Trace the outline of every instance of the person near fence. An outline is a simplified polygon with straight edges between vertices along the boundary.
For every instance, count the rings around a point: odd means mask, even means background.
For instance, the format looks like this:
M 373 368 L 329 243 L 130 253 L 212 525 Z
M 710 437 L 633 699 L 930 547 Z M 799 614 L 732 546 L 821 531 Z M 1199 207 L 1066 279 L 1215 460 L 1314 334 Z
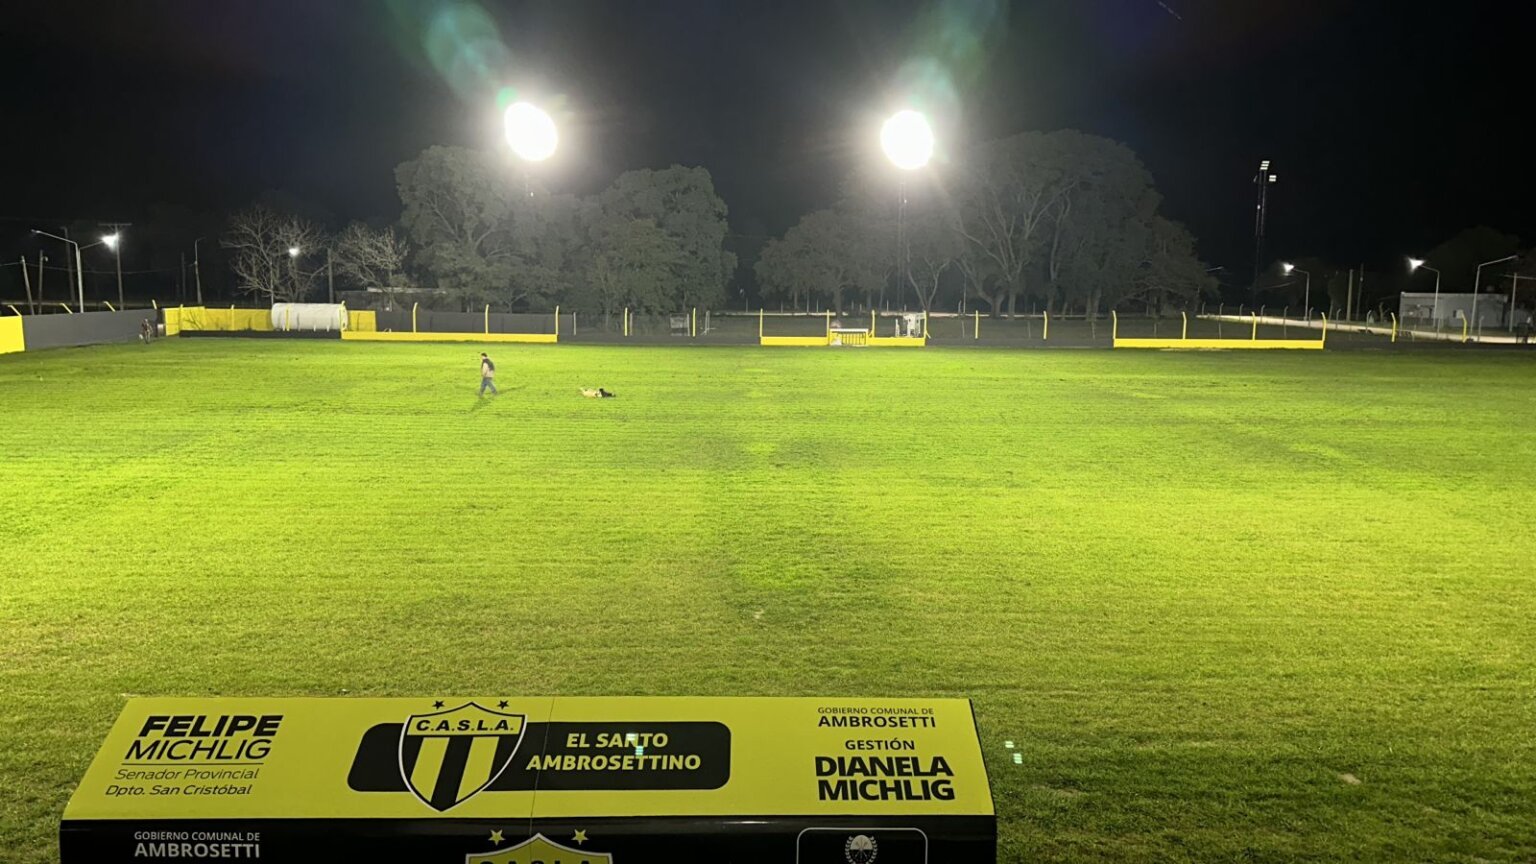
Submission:
M 494 383 L 495 369 L 494 362 L 484 353 L 480 353 L 481 384 L 478 396 L 483 396 L 488 388 L 493 396 L 499 395 Z
M 141 323 L 140 334 L 141 341 L 147 344 L 152 341 L 155 335 L 155 326 L 149 318 L 144 318 Z

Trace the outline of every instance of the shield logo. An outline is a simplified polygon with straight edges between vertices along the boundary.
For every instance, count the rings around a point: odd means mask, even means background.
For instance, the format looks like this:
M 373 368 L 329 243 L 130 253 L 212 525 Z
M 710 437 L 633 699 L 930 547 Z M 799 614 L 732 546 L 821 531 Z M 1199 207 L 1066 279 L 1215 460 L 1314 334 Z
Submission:
M 612 864 L 613 858 L 611 854 L 594 852 L 563 846 L 549 840 L 540 833 L 515 846 L 486 853 L 466 855 L 466 864 Z
M 402 727 L 399 745 L 399 766 L 404 783 L 422 802 L 439 811 L 445 811 L 465 801 L 494 782 L 510 764 L 524 734 L 525 716 L 490 710 L 471 702 L 452 709 L 409 717 Z

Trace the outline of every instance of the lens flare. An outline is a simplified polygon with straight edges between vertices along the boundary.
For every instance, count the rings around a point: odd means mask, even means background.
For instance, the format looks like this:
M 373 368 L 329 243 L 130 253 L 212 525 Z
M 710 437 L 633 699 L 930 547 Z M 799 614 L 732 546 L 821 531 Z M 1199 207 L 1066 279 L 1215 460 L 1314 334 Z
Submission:
M 904 170 L 914 170 L 926 166 L 932 157 L 934 146 L 933 132 L 925 116 L 914 110 L 902 110 L 893 115 L 883 124 L 880 134 L 880 143 L 886 155 L 895 166 Z
M 507 141 L 512 149 L 520 158 L 530 161 L 542 161 L 553 155 L 558 144 L 558 135 L 554 122 L 546 112 L 528 102 L 518 102 L 507 108 L 504 117 L 504 124 Z

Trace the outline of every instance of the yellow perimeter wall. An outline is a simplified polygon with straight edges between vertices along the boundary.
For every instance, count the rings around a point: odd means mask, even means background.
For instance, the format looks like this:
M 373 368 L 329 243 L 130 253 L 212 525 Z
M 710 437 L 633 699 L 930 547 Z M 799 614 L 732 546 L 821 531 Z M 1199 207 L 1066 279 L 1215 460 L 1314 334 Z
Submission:
M 168 307 L 163 309 L 166 325 L 166 335 L 175 335 L 183 330 L 234 332 L 260 331 L 269 332 L 274 330 L 269 309 L 210 308 L 209 307 Z M 355 311 L 348 310 L 348 327 L 355 331 L 371 332 L 376 330 L 376 312 L 371 310 Z
M 1324 350 L 1324 342 L 1319 340 L 1183 339 L 1135 338 L 1116 338 L 1112 345 L 1116 348 L 1170 349 L 1193 350 L 1263 350 L 1267 349 Z
M 765 346 L 792 347 L 824 347 L 834 344 L 833 337 L 808 337 L 760 336 L 760 345 Z M 864 344 L 868 347 L 924 347 L 927 341 L 922 337 L 889 337 L 869 336 Z
M 551 334 L 465 333 L 461 332 L 381 332 L 356 330 L 342 332 L 341 339 L 349 341 L 433 342 L 506 343 L 553 344 L 558 342 L 558 336 Z
M 24 350 L 25 344 L 21 317 L 2 317 L 0 321 L 0 354 L 20 352 Z

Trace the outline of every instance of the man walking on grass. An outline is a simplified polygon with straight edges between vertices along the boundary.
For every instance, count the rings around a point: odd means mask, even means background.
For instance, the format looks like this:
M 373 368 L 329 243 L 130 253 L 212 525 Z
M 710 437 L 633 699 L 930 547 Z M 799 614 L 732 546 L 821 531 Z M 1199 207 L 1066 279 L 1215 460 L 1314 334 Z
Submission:
M 478 396 L 483 396 L 488 388 L 493 396 L 499 395 L 494 383 L 495 367 L 493 362 L 486 353 L 481 353 L 480 357 L 481 377 L 481 384 Z

